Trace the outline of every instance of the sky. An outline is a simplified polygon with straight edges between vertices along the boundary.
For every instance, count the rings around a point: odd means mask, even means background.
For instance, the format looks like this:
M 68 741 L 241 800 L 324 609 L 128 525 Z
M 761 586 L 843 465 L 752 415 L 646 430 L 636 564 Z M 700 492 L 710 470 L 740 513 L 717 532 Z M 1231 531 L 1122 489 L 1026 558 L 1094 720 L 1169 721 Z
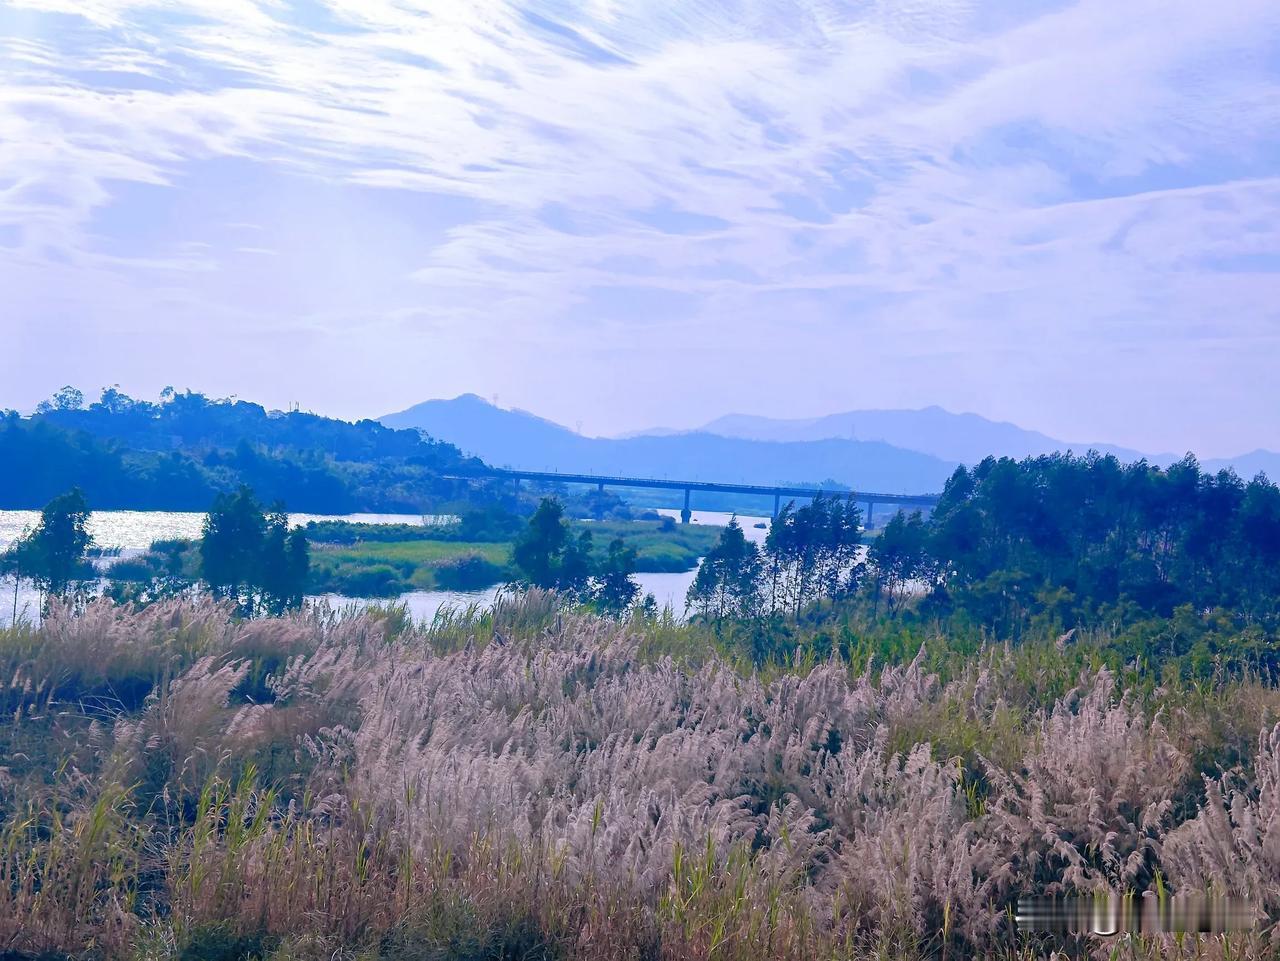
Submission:
M 1063 439 L 1223 456 L 1280 444 L 1280 10 L 1275 0 L 992 0 L 544 0 L 0 0 L 0 406 L 26 410 L 64 384 L 155 397 L 165 385 L 347 417 L 378 416 L 426 399 L 473 392 L 595 434 L 696 425 L 731 411 L 795 418 L 857 408 L 944 407 L 1013 421 Z

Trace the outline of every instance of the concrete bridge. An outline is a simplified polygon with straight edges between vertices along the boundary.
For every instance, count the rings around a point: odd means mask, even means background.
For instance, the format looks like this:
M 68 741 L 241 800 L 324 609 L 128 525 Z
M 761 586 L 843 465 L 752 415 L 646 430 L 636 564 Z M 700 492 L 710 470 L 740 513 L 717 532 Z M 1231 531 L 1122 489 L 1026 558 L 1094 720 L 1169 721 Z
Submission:
M 828 489 L 814 487 L 761 485 L 584 474 L 487 468 L 477 475 L 511 479 L 518 493 L 520 481 L 593 485 L 602 493 L 606 487 L 662 489 L 684 491 L 684 504 L 681 514 L 682 522 L 688 523 L 691 516 L 690 499 L 694 491 L 770 496 L 774 497 L 773 516 L 777 517 L 783 498 L 812 498 L 821 495 L 852 499 L 865 506 L 864 522 L 869 524 L 876 504 L 901 506 L 934 507 L 940 497 L 936 494 L 906 494 Z

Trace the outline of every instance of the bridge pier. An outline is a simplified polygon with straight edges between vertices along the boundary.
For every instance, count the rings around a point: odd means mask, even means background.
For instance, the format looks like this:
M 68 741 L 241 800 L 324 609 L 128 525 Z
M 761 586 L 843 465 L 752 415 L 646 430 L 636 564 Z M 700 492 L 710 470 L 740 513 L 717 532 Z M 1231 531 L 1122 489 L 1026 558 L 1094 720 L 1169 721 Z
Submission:
M 780 512 L 780 501 L 781 493 L 775 493 L 772 516 L 773 520 L 777 518 Z
M 691 510 L 690 505 L 691 489 L 686 488 L 684 492 L 684 505 L 681 514 L 681 522 L 684 524 L 689 524 L 691 520 Z
M 518 512 L 520 485 L 520 478 L 517 476 L 512 478 L 513 482 L 512 499 L 512 504 L 513 510 Z
M 863 523 L 865 528 L 869 530 L 872 526 L 872 520 L 875 502 L 868 500 L 866 506 L 866 511 Z
M 605 489 L 605 485 L 603 481 L 600 481 L 597 485 L 597 489 L 598 493 L 603 494 Z

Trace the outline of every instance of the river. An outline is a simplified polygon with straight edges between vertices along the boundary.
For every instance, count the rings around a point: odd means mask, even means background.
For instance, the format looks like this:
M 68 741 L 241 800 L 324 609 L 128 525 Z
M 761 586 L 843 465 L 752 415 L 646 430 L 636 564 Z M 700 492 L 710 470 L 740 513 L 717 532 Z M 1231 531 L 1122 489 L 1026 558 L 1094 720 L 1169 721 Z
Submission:
M 96 511 L 91 513 L 87 526 L 97 547 L 120 557 L 136 556 L 146 550 L 154 540 L 199 537 L 204 517 L 203 513 L 156 511 Z M 500 585 L 476 591 L 416 591 L 393 598 L 370 599 L 330 594 L 307 598 L 310 603 L 326 602 L 337 607 L 394 601 L 405 603 L 415 620 L 431 621 L 442 607 L 464 608 L 471 605 L 489 606 L 501 589 Z M 683 616 L 685 596 L 697 571 L 674 573 L 647 573 L 635 575 L 643 593 L 652 593 L 660 608 L 669 606 L 677 617 Z M 363 514 L 339 515 L 290 514 L 291 525 L 303 525 L 311 521 L 334 520 L 381 524 L 424 524 L 448 521 L 447 517 L 394 514 Z M 39 511 L 0 511 L 0 552 L 39 522 Z M 27 582 L 17 585 L 16 604 L 17 617 L 37 618 L 40 602 L 38 594 Z M 9 578 L 0 583 L 0 627 L 12 622 L 15 606 L 14 582 Z M 768 518 L 740 517 L 747 538 L 761 544 L 767 533 Z M 690 523 L 724 526 L 732 515 L 723 512 L 693 511 Z M 657 512 L 678 519 L 680 511 L 662 509 Z

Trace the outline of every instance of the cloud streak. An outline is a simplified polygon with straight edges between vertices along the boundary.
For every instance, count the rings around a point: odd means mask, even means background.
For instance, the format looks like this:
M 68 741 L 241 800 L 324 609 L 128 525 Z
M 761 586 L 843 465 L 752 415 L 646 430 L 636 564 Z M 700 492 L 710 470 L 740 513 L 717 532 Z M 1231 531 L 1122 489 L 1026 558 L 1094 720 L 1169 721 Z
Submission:
M 1278 399 L 1244 388 L 1280 346 L 1275 251 L 1280 250 L 1280 10 L 1266 2 L 893 3 L 760 0 L 680 3 L 333 0 L 203 2 L 10 0 L 0 21 L 0 242 L 0 281 L 17 294 L 9 323 L 29 343 L 51 322 L 103 344 L 123 314 L 145 332 L 178 315 L 199 340 L 228 323 L 240 331 L 309 329 L 318 351 L 378 339 L 402 358 L 430 344 L 449 370 L 428 391 L 507 389 L 513 401 L 563 417 L 576 402 L 560 378 L 500 349 L 544 345 L 580 367 L 629 347 L 643 362 L 668 365 L 674 384 L 703 370 L 703 394 L 594 405 L 595 429 L 623 429 L 760 402 L 738 373 L 764 344 L 778 362 L 763 393 L 792 413 L 820 412 L 825 405 L 942 404 L 974 407 L 1072 437 L 1127 430 L 1109 439 L 1154 448 L 1280 445 Z M 356 386 L 332 396 L 336 408 L 367 414 L 415 400 L 412 364 L 396 360 L 371 396 Z M 624 370 L 578 384 L 603 398 L 613 386 L 646 395 L 649 380 Z M 8 372 L 29 389 L 46 386 L 29 365 Z M 228 208 L 264 235 L 227 230 Z

